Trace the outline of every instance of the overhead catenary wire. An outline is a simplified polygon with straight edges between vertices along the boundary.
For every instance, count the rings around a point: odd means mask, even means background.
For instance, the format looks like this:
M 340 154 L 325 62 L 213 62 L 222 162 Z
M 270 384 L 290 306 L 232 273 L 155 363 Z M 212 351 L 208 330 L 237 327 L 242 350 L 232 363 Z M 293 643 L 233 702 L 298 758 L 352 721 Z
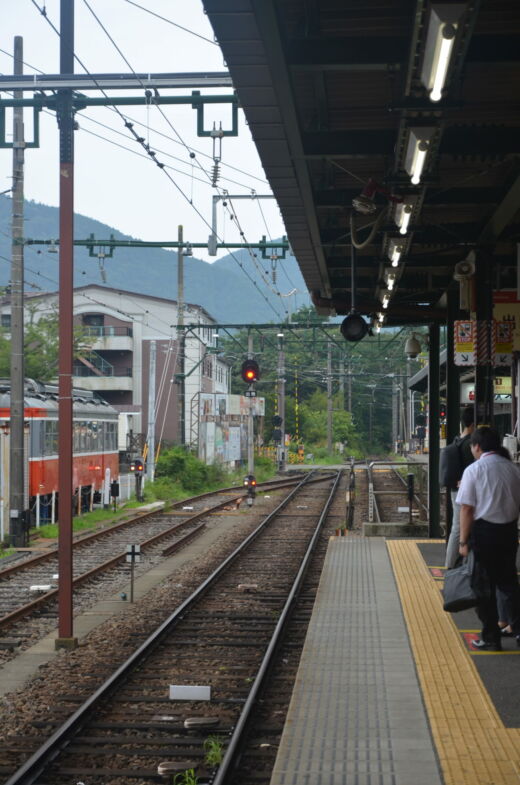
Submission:
M 219 46 L 217 42 L 199 34 L 194 31 L 179 24 L 137 3 L 132 0 L 126 0 L 124 1 L 147 13 L 159 19 L 160 20 L 178 28 L 212 45 Z
M 199 210 L 165 168 L 165 164 L 157 160 L 156 153 L 147 146 L 143 138 L 138 135 L 133 126 L 116 106 L 115 110 L 120 117 L 126 127 L 131 133 L 137 143 L 141 145 L 150 158 L 164 173 L 184 199 L 192 208 L 207 227 L 212 231 L 212 227 Z M 262 297 L 278 318 L 281 316 L 267 297 L 259 288 L 257 283 L 249 274 L 243 265 L 233 252 L 229 251 L 229 254 L 242 270 Z M 45 9 L 42 10 L 38 5 L 35 0 L 31 0 L 32 3 L 46 20 L 61 40 L 61 35 L 59 31 L 49 18 Z M 91 78 L 96 82 L 95 78 L 90 72 L 76 53 L 73 53 L 74 58 Z M 97 83 L 98 90 L 108 99 L 106 91 Z

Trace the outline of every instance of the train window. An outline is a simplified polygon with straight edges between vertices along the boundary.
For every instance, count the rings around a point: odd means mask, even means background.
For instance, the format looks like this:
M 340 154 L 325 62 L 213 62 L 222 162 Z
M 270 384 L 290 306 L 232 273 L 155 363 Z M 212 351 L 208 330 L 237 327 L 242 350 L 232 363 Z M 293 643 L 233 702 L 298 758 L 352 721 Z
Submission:
M 90 426 L 90 448 L 92 452 L 97 452 L 102 451 L 102 433 L 100 435 L 99 421 L 91 421 Z M 99 437 L 101 436 L 101 440 Z
M 58 422 L 55 420 L 46 420 L 43 424 L 44 428 L 43 451 L 43 455 L 56 455 L 58 452 Z
M 117 451 L 117 427 L 116 423 L 112 422 L 105 422 L 105 451 Z

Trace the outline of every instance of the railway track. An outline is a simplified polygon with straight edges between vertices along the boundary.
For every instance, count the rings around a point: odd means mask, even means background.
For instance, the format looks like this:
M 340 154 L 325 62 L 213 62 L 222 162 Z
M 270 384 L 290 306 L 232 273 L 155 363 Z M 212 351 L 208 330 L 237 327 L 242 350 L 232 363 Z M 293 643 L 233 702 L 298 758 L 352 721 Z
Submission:
M 311 488 L 304 480 L 224 562 L 92 696 L 79 685 L 79 694 L 60 696 L 60 704 L 83 703 L 32 757 L 28 748 L 35 738 L 11 739 L 2 756 L 14 767 L 30 757 L 7 781 L 7 785 L 30 783 L 59 785 L 85 779 L 89 784 L 118 785 L 164 781 L 161 771 L 169 776 L 195 769 L 201 781 L 228 782 L 227 773 L 234 768 L 241 741 L 276 647 L 315 547 L 339 482 L 337 477 L 331 490 L 331 480 L 323 480 Z M 169 685 L 185 686 L 196 684 L 212 688 L 211 701 L 186 703 L 169 697 Z M 204 741 L 215 732 L 221 737 L 223 759 L 216 772 L 204 762 Z M 55 727 L 52 720 L 41 723 L 42 730 Z
M 130 520 L 77 539 L 74 544 L 74 578 L 75 608 L 81 610 L 87 608 L 100 598 L 115 592 L 128 582 L 129 567 L 126 562 L 126 545 L 132 543 L 141 545 L 142 560 L 135 574 L 141 574 L 184 545 L 203 530 L 210 516 L 226 507 L 236 505 L 243 495 L 237 488 L 228 488 L 216 493 L 206 494 L 179 502 L 168 509 L 137 516 Z M 6 637 L 0 638 L 0 662 L 13 656 L 15 648 L 32 643 L 55 626 L 57 619 L 57 581 L 58 559 L 57 549 L 53 548 L 44 553 L 11 565 L 0 571 L 0 629 Z M 274 481 L 260 485 L 260 491 L 272 491 L 294 485 L 297 479 Z M 217 504 L 208 507 L 207 501 L 211 496 L 220 498 Z M 25 620 L 26 628 L 19 624 L 14 629 L 13 624 Z
M 410 509 L 407 482 L 398 470 L 399 467 L 391 466 L 382 462 L 372 462 L 367 464 L 369 488 L 369 520 L 381 523 L 387 522 L 402 523 L 410 523 Z M 412 521 L 427 520 L 428 512 L 422 489 L 414 481 L 414 490 L 411 508 Z M 415 463 L 413 468 L 417 467 L 415 474 L 421 467 Z

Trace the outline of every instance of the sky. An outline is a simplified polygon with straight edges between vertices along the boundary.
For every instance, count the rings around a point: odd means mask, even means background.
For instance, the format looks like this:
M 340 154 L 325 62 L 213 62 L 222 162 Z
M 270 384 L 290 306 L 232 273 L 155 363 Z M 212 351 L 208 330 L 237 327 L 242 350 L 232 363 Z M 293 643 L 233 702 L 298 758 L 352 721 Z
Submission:
M 157 160 L 165 164 L 171 179 L 153 163 L 124 127 L 124 121 L 109 107 L 86 108 L 76 116 L 80 128 L 75 134 L 75 211 L 105 223 L 128 235 L 144 240 L 177 240 L 178 225 L 182 225 L 186 242 L 207 242 L 211 224 L 212 197 L 217 191 L 211 184 L 213 146 L 211 138 L 197 136 L 196 112 L 189 105 L 154 107 L 121 107 L 122 112 L 157 153 Z M 128 0 L 75 0 L 75 53 L 89 73 L 156 73 L 221 72 L 227 69 L 200 0 L 134 0 L 140 8 Z M 59 0 L 0 0 L 0 73 L 13 74 L 13 37 L 23 36 L 25 73 L 59 73 L 59 37 L 50 25 L 48 19 L 59 29 Z M 257 241 L 264 235 L 271 239 L 286 234 L 276 201 L 241 199 L 217 205 L 217 231 L 223 242 Z M 239 137 L 225 137 L 222 141 L 219 187 L 232 195 L 265 194 L 271 193 L 243 115 L 239 112 Z M 40 147 L 25 151 L 25 198 L 58 207 L 58 132 L 55 115 L 47 111 L 40 114 Z M 205 128 L 212 128 L 213 122 L 231 128 L 230 105 L 214 105 L 205 108 Z M 0 192 L 10 188 L 12 175 L 11 150 L 0 148 Z M 26 140 L 32 139 L 32 112 L 24 112 Z M 230 94 L 231 88 L 205 89 L 202 94 Z M 161 95 L 189 95 L 192 90 L 161 90 Z M 127 64 L 89 9 L 97 16 L 127 60 Z M 142 91 L 112 90 L 111 95 L 143 95 Z M 204 249 L 195 249 L 197 258 L 214 261 Z M 12 117 L 9 111 L 5 114 L 9 141 Z M 99 91 L 88 91 L 89 96 L 103 96 Z M 74 71 L 85 73 L 78 61 Z M 161 20 L 142 8 L 169 20 Z M 44 7 L 47 19 L 39 13 Z

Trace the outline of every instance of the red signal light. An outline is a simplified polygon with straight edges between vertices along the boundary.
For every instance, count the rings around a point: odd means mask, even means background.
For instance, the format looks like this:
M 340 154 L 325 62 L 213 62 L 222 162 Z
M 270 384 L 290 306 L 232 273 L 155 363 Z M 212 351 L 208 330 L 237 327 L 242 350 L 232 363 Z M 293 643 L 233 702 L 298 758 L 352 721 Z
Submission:
M 243 380 L 248 383 L 252 383 L 258 381 L 260 375 L 258 363 L 252 359 L 248 359 L 243 362 L 241 369 L 241 375 Z

